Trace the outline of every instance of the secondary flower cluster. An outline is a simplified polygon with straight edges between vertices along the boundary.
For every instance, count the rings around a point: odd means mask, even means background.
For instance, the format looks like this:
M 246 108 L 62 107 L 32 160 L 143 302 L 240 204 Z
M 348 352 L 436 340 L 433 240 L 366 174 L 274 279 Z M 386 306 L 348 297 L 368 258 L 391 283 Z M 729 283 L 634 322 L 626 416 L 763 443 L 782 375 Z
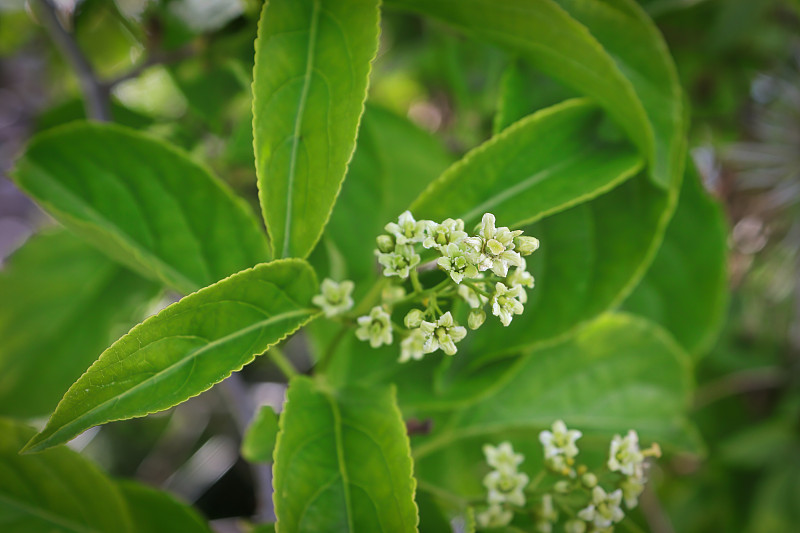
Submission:
M 615 435 L 611 442 L 605 471 L 592 472 L 584 465 L 575 465 L 579 451 L 576 442 L 582 435 L 580 431 L 568 429 L 564 422 L 559 420 L 550 429 L 540 432 L 539 439 L 543 445 L 545 465 L 551 472 L 563 477 L 547 489 L 539 489 L 536 493 L 543 493 L 540 500 L 525 513 L 534 519 L 536 532 L 551 533 L 559 518 L 556 503 L 564 515 L 563 530 L 567 533 L 610 533 L 625 516 L 622 504 L 630 510 L 637 506 L 646 481 L 645 473 L 647 457 L 660 457 L 660 449 L 656 443 L 646 450 L 640 449 L 637 433 L 632 429 L 625 436 Z M 483 481 L 488 490 L 487 507 L 475 516 L 480 528 L 494 528 L 508 525 L 514 520 L 515 512 L 525 512 L 526 488 L 531 494 L 544 477 L 544 471 L 529 485 L 529 477 L 517 469 L 524 459 L 523 455 L 514 453 L 510 443 L 504 442 L 496 447 L 486 444 L 484 450 L 487 461 L 494 469 Z M 574 506 L 584 498 L 585 505 Z M 604 480 L 605 488 L 599 483 L 601 475 Z
M 471 308 L 466 322 L 471 329 L 478 329 L 486 319 L 484 308 L 488 304 L 492 313 L 507 327 L 515 315 L 522 314 L 527 297 L 525 289 L 534 287 L 533 277 L 527 272 L 524 257 L 534 252 L 539 246 L 538 239 L 522 235 L 522 231 L 496 226 L 494 214 L 486 213 L 472 236 L 465 232 L 463 219 L 448 219 L 439 223 L 428 220 L 416 220 L 407 210 L 395 221 L 384 226 L 387 233 L 377 237 L 376 256 L 385 276 L 397 279 L 401 284 L 410 278 L 412 292 L 407 295 L 402 286 L 395 286 L 393 291 L 402 290 L 402 294 L 383 298 L 382 305 L 376 306 L 366 315 L 358 318 L 357 337 L 375 347 L 393 343 L 393 329 L 402 335 L 400 362 L 420 359 L 426 354 L 441 350 L 449 356 L 457 352 L 456 344 L 466 336 L 468 330 L 456 322 L 450 309 L 443 311 L 441 305 L 461 298 Z M 447 275 L 446 280 L 431 288 L 424 288 L 419 280 L 418 269 L 442 269 Z M 407 313 L 403 321 L 404 328 L 391 323 L 391 311 L 396 303 L 422 303 L 425 309 L 414 308 Z M 422 265 L 422 255 L 435 255 L 434 260 Z

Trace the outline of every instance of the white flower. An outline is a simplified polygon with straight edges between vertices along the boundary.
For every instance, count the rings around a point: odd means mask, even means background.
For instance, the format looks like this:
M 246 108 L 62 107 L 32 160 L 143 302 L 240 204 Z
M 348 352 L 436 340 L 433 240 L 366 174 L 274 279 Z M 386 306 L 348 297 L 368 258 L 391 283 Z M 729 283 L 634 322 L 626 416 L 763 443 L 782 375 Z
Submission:
M 514 314 L 521 314 L 524 310 L 523 304 L 518 300 L 524 292 L 521 286 L 517 286 L 509 288 L 501 282 L 497 282 L 495 288 L 495 292 L 491 298 L 492 314 L 499 317 L 504 326 L 508 326 L 511 322 Z
M 574 457 L 578 455 L 578 449 L 575 443 L 583 434 L 577 430 L 568 430 L 563 421 L 557 419 L 552 426 L 552 431 L 545 430 L 539 433 L 539 439 L 544 447 L 544 455 L 546 463 L 553 469 L 559 472 L 572 475 L 572 471 L 569 467 L 573 462 Z
M 500 443 L 497 447 L 486 444 L 482 447 L 487 463 L 494 468 L 501 471 L 510 472 L 516 472 L 517 468 L 524 460 L 524 455 L 515 453 L 510 443 L 508 441 Z
M 628 476 L 642 477 L 643 473 L 643 468 L 644 456 L 640 450 L 638 435 L 635 430 L 630 430 L 627 435 L 623 438 L 618 435 L 614 435 L 610 445 L 609 457 L 607 465 L 611 471 L 618 471 Z
M 414 267 L 420 263 L 420 257 L 414 250 L 413 246 L 408 244 L 397 245 L 393 252 L 385 253 L 378 252 L 378 262 L 385 267 L 383 273 L 386 277 L 395 275 L 403 279 L 408 277 L 410 268 Z
M 488 490 L 488 502 L 491 504 L 500 504 L 506 502 L 521 507 L 525 505 L 525 499 L 524 489 L 530 480 L 525 473 L 513 472 L 507 472 L 499 470 L 494 470 L 485 477 L 483 482 Z
M 384 344 L 390 345 L 393 341 L 390 315 L 381 306 L 377 306 L 372 308 L 369 315 L 359 317 L 357 320 L 358 326 L 355 333 L 358 339 L 364 341 L 369 341 L 371 347 L 376 348 Z
M 425 353 L 424 348 L 426 336 L 419 328 L 411 330 L 408 336 L 401 342 L 401 355 L 398 362 L 403 363 L 411 359 L 418 360 L 422 359 Z
M 477 514 L 476 517 L 478 524 L 481 528 L 493 528 L 502 527 L 508 525 L 513 518 L 513 512 L 509 510 L 505 510 L 499 505 L 490 505 L 486 510 Z
M 417 243 L 423 241 L 426 228 L 433 222 L 425 220 L 416 221 L 409 211 L 405 211 L 399 217 L 397 223 L 388 223 L 385 227 L 386 231 L 395 237 L 397 245 L 401 245 Z
M 448 311 L 439 317 L 438 322 L 431 322 L 423 321 L 419 328 L 426 336 L 424 351 L 426 353 L 431 353 L 441 348 L 448 355 L 454 355 L 457 351 L 455 343 L 463 339 L 466 335 L 466 328 L 456 325 L 453 320 L 451 313 Z
M 534 279 L 532 275 L 525 270 L 524 266 L 516 268 L 506 277 L 505 284 L 511 288 L 518 287 L 531 289 L 534 288 Z M 522 290 L 518 299 L 523 304 L 527 303 L 527 294 L 525 290 Z
M 638 504 L 638 499 L 644 490 L 644 478 L 628 477 L 623 480 L 620 484 L 620 489 L 622 490 L 623 496 L 626 506 L 630 509 L 635 508 Z
M 620 521 L 624 518 L 624 513 L 619 506 L 622 499 L 622 491 L 618 489 L 608 495 L 601 487 L 597 486 L 593 488 L 592 497 L 592 502 L 590 505 L 578 512 L 577 516 L 583 520 L 593 523 L 596 528 L 606 528 Z
M 552 523 L 557 521 L 558 517 L 558 514 L 554 507 L 552 495 L 546 493 L 542 498 L 542 500 L 537 510 L 538 512 L 539 518 L 543 521 Z
M 458 293 L 472 309 L 483 307 L 488 301 L 488 298 L 478 293 L 472 288 L 466 285 L 459 285 L 458 289 Z M 485 288 L 484 284 L 479 284 L 478 287 L 482 290 L 486 289 Z
M 464 227 L 464 222 L 460 219 L 452 219 L 448 218 L 439 224 L 432 223 L 427 226 L 425 232 L 425 238 L 422 245 L 426 248 L 433 248 L 440 249 L 445 246 L 452 243 L 458 243 L 467 237 L 467 233 L 463 231 Z
M 439 248 L 443 256 L 437 259 L 437 263 L 441 268 L 447 272 L 455 283 L 460 284 L 464 277 L 470 278 L 474 278 L 478 276 L 479 272 L 476 266 L 476 253 L 469 246 L 451 243 Z
M 514 250 L 514 238 L 522 234 L 521 230 L 511 231 L 506 227 L 496 228 L 494 215 L 490 213 L 485 213 L 479 226 L 479 237 L 468 237 L 464 242 L 471 246 L 481 254 L 478 266 L 480 271 L 491 269 L 497 276 L 506 277 L 509 265 L 522 266 L 522 259 L 519 253 Z
M 346 280 L 339 283 L 327 278 L 321 283 L 321 293 L 313 297 L 312 302 L 323 310 L 327 317 L 332 317 L 347 311 L 353 307 L 354 303 L 351 295 L 355 285 L 352 281 Z

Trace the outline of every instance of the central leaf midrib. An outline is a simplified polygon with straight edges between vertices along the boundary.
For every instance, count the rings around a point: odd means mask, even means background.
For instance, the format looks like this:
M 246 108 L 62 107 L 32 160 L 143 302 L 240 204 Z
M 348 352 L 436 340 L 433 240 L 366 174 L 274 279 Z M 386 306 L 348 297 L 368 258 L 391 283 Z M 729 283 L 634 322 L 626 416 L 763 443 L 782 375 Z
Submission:
M 290 249 L 290 238 L 292 223 L 293 191 L 296 169 L 297 152 L 300 140 L 300 130 L 302 126 L 307 98 L 310 86 L 314 63 L 314 56 L 320 7 L 319 0 L 314 0 L 311 17 L 309 33 L 309 38 L 305 72 L 292 134 L 292 146 L 289 164 L 287 190 L 286 214 L 282 252 L 282 257 L 289 257 Z
M 43 443 L 54 439 L 60 434 L 67 432 L 82 421 L 111 402 L 120 400 L 128 396 L 144 386 L 149 385 L 158 378 L 202 354 L 207 351 L 259 328 L 280 320 L 308 314 L 313 314 L 314 310 L 304 308 L 279 314 L 253 324 L 247 327 L 213 341 L 197 349 L 148 378 L 119 394 L 107 399 L 81 415 L 71 422 L 63 426 L 35 445 L 39 446 Z

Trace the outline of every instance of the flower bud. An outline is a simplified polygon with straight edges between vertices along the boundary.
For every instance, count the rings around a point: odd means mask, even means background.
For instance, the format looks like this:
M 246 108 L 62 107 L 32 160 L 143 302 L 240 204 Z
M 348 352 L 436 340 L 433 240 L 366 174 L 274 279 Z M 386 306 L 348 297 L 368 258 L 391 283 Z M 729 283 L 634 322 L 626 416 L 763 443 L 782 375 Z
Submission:
M 383 234 L 385 235 L 380 235 L 376 238 L 377 246 L 380 251 L 384 253 L 389 253 L 394 251 L 395 247 L 395 240 L 392 236 Z
M 592 488 L 598 484 L 598 480 L 596 475 L 590 472 L 583 474 L 581 480 L 584 486 L 588 488 Z
M 571 491 L 571 487 L 569 482 L 565 480 L 561 480 L 554 484 L 553 488 L 556 492 L 565 494 Z
M 404 317 L 404 323 L 407 328 L 412 329 L 418 328 L 421 324 L 424 318 L 424 315 L 422 311 L 418 309 L 413 309 Z
M 525 256 L 529 255 L 536 251 L 539 247 L 539 242 L 536 238 L 528 236 L 519 236 L 514 239 L 514 250 Z
M 576 519 L 572 519 L 564 524 L 564 529 L 565 533 L 585 533 L 586 529 L 586 523 L 581 520 Z
M 475 330 L 479 328 L 484 322 L 486 318 L 486 313 L 481 309 L 473 309 L 470 313 L 468 317 L 468 325 L 470 329 Z

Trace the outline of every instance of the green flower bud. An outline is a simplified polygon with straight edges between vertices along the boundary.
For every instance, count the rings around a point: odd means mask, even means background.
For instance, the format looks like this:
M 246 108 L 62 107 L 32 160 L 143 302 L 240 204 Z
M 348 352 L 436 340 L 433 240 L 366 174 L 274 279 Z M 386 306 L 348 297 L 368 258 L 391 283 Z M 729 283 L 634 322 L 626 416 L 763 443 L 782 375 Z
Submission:
M 473 330 L 477 330 L 484 322 L 486 318 L 486 313 L 481 309 L 475 309 L 470 312 L 468 319 L 468 326 Z
M 404 323 L 407 328 L 412 329 L 418 328 L 421 324 L 424 318 L 424 314 L 421 310 L 417 309 L 413 309 L 404 317 Z
M 596 486 L 598 482 L 597 476 L 589 471 L 582 476 L 581 480 L 584 486 L 588 488 L 592 488 Z
M 389 253 L 394 251 L 395 247 L 395 240 L 392 236 L 383 234 L 385 235 L 379 235 L 376 239 L 378 249 L 383 253 Z
M 514 247 L 515 251 L 519 252 L 522 256 L 526 256 L 531 254 L 536 251 L 539 247 L 539 242 L 536 238 L 528 236 L 517 236 L 514 240 Z
M 565 494 L 571 492 L 571 486 L 570 481 L 562 480 L 555 483 L 553 487 L 554 491 L 560 493 Z

